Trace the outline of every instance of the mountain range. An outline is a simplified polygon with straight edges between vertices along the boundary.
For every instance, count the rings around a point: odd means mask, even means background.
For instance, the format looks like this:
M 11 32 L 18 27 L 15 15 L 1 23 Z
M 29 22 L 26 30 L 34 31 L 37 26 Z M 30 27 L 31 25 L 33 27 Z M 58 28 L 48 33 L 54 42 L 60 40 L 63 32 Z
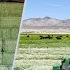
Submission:
M 21 32 L 27 32 L 25 31 L 30 32 L 32 31 L 35 32 L 37 31 L 38 32 L 59 32 L 70 33 L 70 19 L 61 20 L 59 19 L 49 17 L 46 17 L 42 18 L 32 18 L 24 20 L 23 21 L 21 27 Z

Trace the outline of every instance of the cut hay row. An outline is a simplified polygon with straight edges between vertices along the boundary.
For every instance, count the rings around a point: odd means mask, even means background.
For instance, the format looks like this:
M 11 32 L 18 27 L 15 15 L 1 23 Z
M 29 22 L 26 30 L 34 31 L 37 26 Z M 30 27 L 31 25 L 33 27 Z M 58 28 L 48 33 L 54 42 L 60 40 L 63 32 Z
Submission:
M 18 57 L 16 58 L 20 60 L 21 59 L 58 59 L 56 60 L 61 59 L 67 57 L 69 58 L 70 57 L 69 54 L 70 56 L 69 50 L 70 52 L 70 48 L 59 48 L 61 49 L 57 48 L 53 48 L 55 49 L 51 48 L 46 49 L 48 48 L 40 48 L 42 49 L 38 48 L 30 48 L 26 49 L 20 49 L 19 53 L 18 51 Z M 22 55 L 22 56 L 21 57 L 21 55 Z M 19 58 L 19 56 L 20 56 L 20 57 Z M 25 56 L 25 57 L 24 58 L 24 56 Z
M 25 70 L 39 70 L 37 69 L 43 70 L 41 69 L 46 70 L 44 69 L 48 70 L 52 69 L 52 65 L 53 65 L 58 62 L 59 65 L 61 62 L 60 60 L 18 60 L 20 61 L 16 61 L 16 67 L 18 67 L 22 70 L 24 69 Z M 49 67 L 49 68 L 48 69 L 48 67 Z
M 18 54 L 16 60 L 16 67 L 20 68 L 21 70 L 26 69 L 24 70 L 29 70 L 29 68 L 33 70 L 35 70 L 34 67 L 35 65 L 36 69 L 36 70 L 40 69 L 39 68 L 44 70 L 47 69 L 45 70 L 51 70 L 53 65 L 56 64 L 61 64 L 61 60 L 64 58 L 70 58 L 69 54 L 70 55 L 69 51 L 70 49 L 69 47 L 65 48 L 63 47 L 59 47 L 61 48 L 19 48 Z M 43 66 L 45 68 L 42 68 Z M 49 66 L 49 69 L 48 68 Z M 40 68 L 40 67 L 41 67 L 41 68 Z

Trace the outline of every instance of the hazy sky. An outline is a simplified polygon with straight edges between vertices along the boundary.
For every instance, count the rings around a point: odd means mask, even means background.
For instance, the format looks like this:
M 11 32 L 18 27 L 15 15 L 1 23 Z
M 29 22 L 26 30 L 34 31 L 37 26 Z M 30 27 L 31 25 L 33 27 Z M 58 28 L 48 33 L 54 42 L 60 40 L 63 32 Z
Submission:
M 65 19 L 70 18 L 70 0 L 26 0 L 25 5 L 23 16 L 23 19 L 33 18 L 40 17 L 46 17 L 47 16 L 59 19 Z

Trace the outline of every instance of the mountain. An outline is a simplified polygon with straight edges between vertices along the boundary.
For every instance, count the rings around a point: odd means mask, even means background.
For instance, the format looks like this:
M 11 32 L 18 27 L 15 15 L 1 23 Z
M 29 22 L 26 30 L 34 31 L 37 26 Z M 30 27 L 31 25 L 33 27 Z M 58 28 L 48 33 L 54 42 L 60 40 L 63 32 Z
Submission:
M 61 20 L 54 18 L 49 17 L 45 17 L 43 18 L 32 18 L 24 20 L 23 21 L 21 27 L 21 32 L 32 31 L 40 31 L 44 32 L 42 31 L 47 32 L 62 32 L 67 33 L 68 32 L 69 34 L 70 30 L 70 19 L 62 20 Z

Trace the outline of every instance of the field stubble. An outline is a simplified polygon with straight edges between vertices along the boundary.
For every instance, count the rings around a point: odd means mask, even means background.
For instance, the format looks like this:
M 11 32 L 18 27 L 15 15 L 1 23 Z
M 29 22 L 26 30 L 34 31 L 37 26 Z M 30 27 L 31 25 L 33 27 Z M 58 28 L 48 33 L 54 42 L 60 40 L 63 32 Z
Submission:
M 24 49 L 21 48 L 19 49 L 16 61 L 16 67 L 18 67 L 22 70 L 24 69 L 25 70 L 49 70 L 53 68 L 51 67 L 55 64 L 61 64 L 61 61 L 62 59 L 67 57 L 70 58 L 69 54 L 70 56 L 69 50 L 70 52 L 70 48 L 68 47 L 64 48 L 66 47 L 62 47 L 60 48 L 22 48 Z

